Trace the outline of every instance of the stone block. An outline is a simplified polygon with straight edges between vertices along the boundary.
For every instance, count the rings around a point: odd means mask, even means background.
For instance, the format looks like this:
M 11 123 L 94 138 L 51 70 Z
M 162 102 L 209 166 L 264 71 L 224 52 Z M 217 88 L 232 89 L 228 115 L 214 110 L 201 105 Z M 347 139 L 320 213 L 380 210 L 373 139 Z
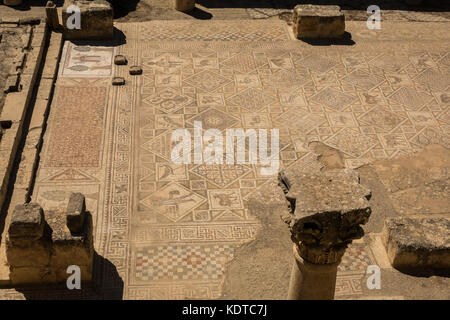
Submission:
M 194 9 L 195 7 L 195 0 L 175 0 L 175 9 L 179 11 L 186 12 Z
M 7 94 L 2 112 L 0 118 L 0 120 L 4 121 L 8 120 L 9 121 L 18 121 L 18 122 L 22 121 L 24 114 L 25 106 L 26 108 L 27 98 L 28 98 L 26 93 L 22 91 L 18 93 L 11 93 Z
M 125 65 L 127 64 L 127 60 L 125 56 L 121 55 L 117 55 L 114 57 L 114 61 L 115 65 Z
M 132 75 L 141 75 L 143 71 L 141 67 L 139 66 L 132 66 L 131 68 L 130 66 L 129 74 Z
M 64 32 L 64 38 L 72 40 L 97 40 L 112 39 L 114 35 L 113 18 L 113 10 L 111 6 L 107 1 L 101 0 L 88 1 L 82 0 L 70 0 L 65 2 L 62 12 L 62 21 Z M 72 28 L 71 29 L 74 12 L 68 12 L 69 6 L 77 6 L 80 10 L 80 29 Z
M 85 196 L 80 193 L 72 193 L 69 200 L 67 208 L 66 219 L 67 226 L 71 232 L 76 234 L 82 232 L 84 222 L 86 205 L 85 207 Z
M 114 77 L 112 81 L 112 85 L 117 86 L 121 86 L 125 85 L 125 79 L 122 77 Z
M 386 250 L 391 265 L 398 270 L 404 272 L 416 275 L 445 272 L 450 273 L 450 219 L 442 217 L 402 217 L 386 220 L 384 226 L 382 233 L 382 240 Z
M 29 203 L 21 205 L 17 205 L 14 210 L 11 219 L 8 231 L 8 239 L 13 245 L 22 243 L 22 240 L 36 240 L 40 239 L 43 235 L 45 222 L 43 210 L 38 204 L 34 203 Z
M 93 238 L 93 227 L 92 216 L 87 212 L 84 220 L 82 232 L 76 236 L 70 234 L 59 228 L 57 223 L 53 225 L 52 243 L 53 255 L 52 253 L 50 264 L 54 270 L 66 269 L 69 265 L 79 265 L 92 266 L 93 264 L 94 253 Z
M 345 17 L 339 6 L 325 5 L 314 5 L 309 4 L 305 5 L 298 5 L 294 8 L 293 19 L 293 30 L 296 37 L 300 39 L 305 38 L 305 39 L 322 38 L 341 38 L 345 32 Z
M 50 261 L 50 247 L 43 241 L 36 240 L 34 241 L 30 241 L 26 244 L 22 242 L 18 244 L 16 243 L 12 244 L 8 238 L 8 242 L 6 248 L 6 254 L 9 266 L 19 267 L 34 266 L 34 267 L 41 266 L 47 266 Z

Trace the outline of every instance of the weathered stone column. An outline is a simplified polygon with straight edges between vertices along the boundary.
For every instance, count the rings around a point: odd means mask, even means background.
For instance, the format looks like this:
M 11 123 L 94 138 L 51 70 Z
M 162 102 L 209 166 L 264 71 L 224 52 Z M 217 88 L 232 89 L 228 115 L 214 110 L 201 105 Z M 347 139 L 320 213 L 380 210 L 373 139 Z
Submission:
M 176 10 L 184 12 L 192 10 L 195 8 L 195 0 L 175 0 L 175 8 Z
M 368 201 L 371 191 L 359 184 L 359 176 L 355 171 L 346 169 L 313 174 L 301 173 L 295 168 L 291 168 L 279 173 L 280 183 L 286 193 L 286 197 L 290 204 L 290 214 L 282 218 L 290 225 L 291 238 L 294 243 L 294 260 L 288 296 L 288 300 L 319 299 L 328 300 L 334 298 L 337 269 L 348 245 L 355 239 L 361 238 L 365 233 L 359 225 L 367 223 L 371 213 Z

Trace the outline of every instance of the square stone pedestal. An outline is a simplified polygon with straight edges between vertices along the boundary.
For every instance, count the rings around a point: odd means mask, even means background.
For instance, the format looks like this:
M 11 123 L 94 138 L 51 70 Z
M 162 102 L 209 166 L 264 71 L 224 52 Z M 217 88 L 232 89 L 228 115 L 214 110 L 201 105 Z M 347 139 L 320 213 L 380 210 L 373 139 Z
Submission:
M 113 30 L 113 10 L 111 6 L 107 1 L 101 0 L 88 1 L 84 0 L 66 0 L 62 12 L 62 20 L 65 39 L 76 40 L 97 40 L 112 39 L 114 34 Z M 80 11 L 80 15 L 81 29 L 71 28 L 74 18 L 70 18 L 77 14 L 72 10 L 67 10 L 72 6 L 77 6 Z
M 330 39 L 335 38 L 341 38 L 345 32 L 345 17 L 339 6 L 325 5 L 298 5 L 294 8 L 293 25 L 294 36 L 299 39 L 303 39 L 326 38 Z

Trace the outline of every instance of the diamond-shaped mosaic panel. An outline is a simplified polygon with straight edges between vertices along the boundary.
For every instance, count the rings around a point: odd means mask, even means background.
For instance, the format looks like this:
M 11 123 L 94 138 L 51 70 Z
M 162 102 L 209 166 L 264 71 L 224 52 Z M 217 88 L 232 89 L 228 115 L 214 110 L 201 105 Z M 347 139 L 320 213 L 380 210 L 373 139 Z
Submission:
M 205 92 L 210 92 L 215 90 L 223 86 L 231 81 L 231 80 L 220 75 L 215 72 L 210 71 L 206 69 L 205 71 L 198 73 L 191 77 L 185 80 L 184 82 L 189 85 L 189 84 Z
M 350 155 L 358 157 L 363 154 L 377 143 L 377 140 L 365 135 L 347 128 L 344 128 L 335 135 L 326 140 L 327 144 L 340 150 Z
M 320 125 L 326 121 L 325 117 L 317 114 L 313 114 L 308 112 L 295 109 L 292 109 L 285 113 L 280 116 L 277 120 L 280 126 L 290 129 L 295 129 L 301 131 L 299 132 L 307 133 L 316 127 Z
M 265 93 L 260 90 L 253 88 L 249 88 L 227 99 L 227 102 L 231 105 L 243 107 L 251 111 L 257 111 L 272 103 L 274 103 L 278 100 L 275 96 Z
M 141 203 L 149 207 L 152 212 L 158 213 L 176 222 L 188 214 L 191 210 L 195 208 L 205 201 L 204 198 L 181 185 L 177 183 L 170 183 L 142 200 Z
M 248 166 L 239 164 L 232 164 L 234 165 L 225 164 L 219 165 L 215 164 L 211 165 L 201 164 L 191 169 L 191 171 L 202 177 L 206 178 L 209 181 L 220 187 L 225 187 L 235 181 L 239 178 L 247 174 L 251 170 Z
M 363 89 L 368 90 L 369 90 L 377 86 L 382 83 L 385 79 L 379 76 L 374 75 L 368 73 L 361 70 L 356 70 L 343 78 L 343 80 Z
M 264 65 L 268 62 L 261 59 L 256 59 L 250 54 L 238 54 L 228 59 L 221 63 L 221 66 L 227 68 L 231 68 L 235 70 L 236 71 L 246 73 Z
M 379 107 L 375 107 L 362 115 L 358 118 L 363 122 L 375 126 L 385 131 L 390 131 L 403 121 L 405 118 L 398 115 L 392 112 L 384 110 Z
M 333 110 L 337 111 L 341 111 L 356 100 L 357 98 L 347 94 L 341 92 L 335 89 L 329 87 L 324 89 L 311 98 L 312 101 L 322 104 Z
M 431 69 L 428 69 L 416 77 L 415 80 L 422 84 L 427 85 L 433 89 L 437 90 L 444 91 L 450 86 L 450 75 L 438 72 Z
M 297 61 L 296 65 L 304 66 L 305 67 L 322 73 L 327 71 L 334 67 L 337 63 L 333 60 L 316 55 L 311 55 L 299 61 Z
M 190 122 L 197 121 L 201 121 L 203 129 L 207 130 L 208 129 L 217 129 L 222 130 L 230 128 L 239 121 L 237 119 L 223 112 L 216 109 L 211 108 L 200 114 L 190 119 Z
M 154 94 L 147 97 L 143 99 L 143 103 L 154 107 L 163 112 L 168 114 L 173 113 L 185 106 L 193 102 L 193 99 L 187 96 L 181 94 L 177 92 L 177 90 L 170 88 L 165 88 L 160 90 Z
M 402 87 L 397 91 L 393 93 L 390 97 L 390 99 L 398 103 L 405 105 L 409 109 L 413 110 L 417 110 L 427 103 L 432 99 L 432 96 L 428 94 L 423 92 L 419 92 L 413 88 L 406 87 Z

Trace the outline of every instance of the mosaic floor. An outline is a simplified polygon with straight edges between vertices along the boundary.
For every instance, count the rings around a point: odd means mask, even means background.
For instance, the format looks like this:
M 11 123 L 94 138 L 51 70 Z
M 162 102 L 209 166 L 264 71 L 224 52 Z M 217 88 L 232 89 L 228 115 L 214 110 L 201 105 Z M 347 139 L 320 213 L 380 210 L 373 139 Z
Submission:
M 259 165 L 246 164 L 228 165 L 175 165 L 170 159 L 172 130 L 179 128 L 193 129 L 193 121 L 203 121 L 204 129 L 216 128 L 222 131 L 228 128 L 278 128 L 280 132 L 280 155 L 282 168 L 299 161 L 308 162 L 312 151 L 308 146 L 309 142 L 320 141 L 343 152 L 346 166 L 353 168 L 379 158 L 387 158 L 416 151 L 429 143 L 438 143 L 450 148 L 450 69 L 449 36 L 429 25 L 411 24 L 407 27 L 389 26 L 378 33 L 364 29 L 364 23 L 348 23 L 356 46 L 312 46 L 291 40 L 289 31 L 281 21 L 221 22 L 179 22 L 175 28 L 168 22 L 155 22 L 116 25 L 126 35 L 127 43 L 119 47 L 81 46 L 66 42 L 40 163 L 33 199 L 46 208 L 64 205 L 70 192 L 83 192 L 87 199 L 87 206 L 94 216 L 96 251 L 104 260 L 102 276 L 103 286 L 112 289 L 123 281 L 123 297 L 127 299 L 219 298 L 226 262 L 230 260 L 236 247 L 253 239 L 261 227 L 257 218 L 249 215 L 246 202 L 260 186 L 275 178 L 260 174 Z M 336 295 L 361 295 L 361 279 L 368 265 L 376 263 L 369 248 L 358 242 L 349 250 L 340 267 Z M 126 55 L 130 65 L 142 65 L 143 76 L 129 77 L 127 67 L 112 66 L 112 56 L 118 53 Z M 124 87 L 111 87 L 111 75 L 125 76 L 127 83 Z

